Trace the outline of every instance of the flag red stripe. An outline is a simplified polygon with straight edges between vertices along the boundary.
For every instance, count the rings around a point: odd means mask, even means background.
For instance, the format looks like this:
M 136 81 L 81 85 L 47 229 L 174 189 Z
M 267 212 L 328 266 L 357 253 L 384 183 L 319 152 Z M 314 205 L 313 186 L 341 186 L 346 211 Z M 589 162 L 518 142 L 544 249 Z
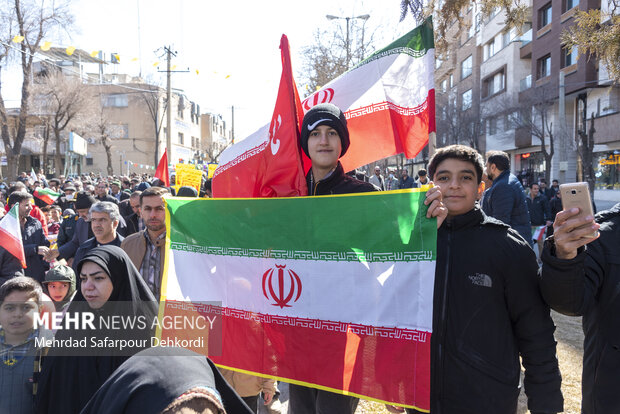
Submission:
M 429 132 L 435 131 L 434 90 L 430 90 L 427 101 L 423 104 L 416 108 L 403 108 L 388 102 L 371 105 L 367 107 L 359 108 L 352 112 L 347 112 L 347 121 L 351 137 L 351 144 L 345 156 L 340 160 L 346 172 L 381 159 L 404 152 L 407 158 L 413 158 L 427 145 Z
M 23 268 L 27 268 L 26 267 L 25 253 L 24 253 L 22 241 L 6 231 L 6 230 L 0 227 L 0 245 L 6 249 L 10 253 L 18 259 L 21 263 Z
M 257 314 L 245 311 L 210 305 L 196 304 L 195 310 L 204 315 L 214 316 L 221 330 L 209 330 L 209 356 L 217 363 L 223 366 L 295 381 L 336 390 L 344 390 L 353 394 L 381 401 L 396 403 L 428 410 L 430 403 L 430 343 L 431 337 L 429 333 L 396 328 L 380 328 L 327 321 Z M 186 315 L 194 313 L 186 302 L 167 301 L 166 316 Z M 176 332 L 169 328 L 162 333 L 162 340 L 187 335 L 187 330 Z M 196 352 L 205 353 L 205 349 L 193 348 Z M 204 331 L 197 332 L 197 336 L 204 336 Z

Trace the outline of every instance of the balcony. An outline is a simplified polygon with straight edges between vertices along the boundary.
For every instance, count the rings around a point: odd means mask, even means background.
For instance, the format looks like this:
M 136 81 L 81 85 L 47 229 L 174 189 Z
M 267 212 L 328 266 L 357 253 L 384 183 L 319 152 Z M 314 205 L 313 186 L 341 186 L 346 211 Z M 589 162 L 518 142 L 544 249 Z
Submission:
M 518 39 L 522 42 L 520 50 L 520 58 L 523 59 L 527 58 L 531 58 L 532 48 L 532 29 L 531 29 L 526 32 Z

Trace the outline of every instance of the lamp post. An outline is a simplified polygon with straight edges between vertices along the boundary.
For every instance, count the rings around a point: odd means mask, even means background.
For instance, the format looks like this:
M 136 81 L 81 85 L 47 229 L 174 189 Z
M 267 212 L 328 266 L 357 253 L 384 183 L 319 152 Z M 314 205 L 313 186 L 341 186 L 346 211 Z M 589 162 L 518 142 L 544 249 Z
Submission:
M 347 71 L 349 68 L 351 56 L 350 58 L 350 51 L 349 26 L 350 20 L 354 19 L 358 19 L 366 21 L 370 16 L 369 14 L 362 15 L 351 17 L 343 17 L 331 15 L 326 15 L 326 19 L 331 20 L 342 19 L 346 20 L 346 63 Z

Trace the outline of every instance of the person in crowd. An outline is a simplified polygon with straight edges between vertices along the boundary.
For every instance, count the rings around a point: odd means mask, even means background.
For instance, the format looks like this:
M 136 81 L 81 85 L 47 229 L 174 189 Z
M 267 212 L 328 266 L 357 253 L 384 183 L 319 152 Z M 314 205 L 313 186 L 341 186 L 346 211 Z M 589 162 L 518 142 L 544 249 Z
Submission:
M 14 204 L 19 203 L 19 218 L 21 229 L 23 247 L 27 266 L 24 271 L 25 275 L 31 277 L 39 282 L 43 281 L 45 273 L 49 268 L 49 264 L 43 260 L 43 256 L 49 249 L 49 242 L 46 238 L 40 222 L 29 215 L 33 207 L 32 204 L 33 196 L 27 192 L 17 191 L 10 194 L 7 202 L 10 209 Z
M 221 371 L 222 375 L 248 406 L 254 414 L 258 414 L 258 407 L 259 397 L 262 391 L 264 397 L 264 405 L 270 404 L 276 392 L 275 380 L 268 378 L 259 377 L 240 372 L 223 369 Z
M 429 180 L 427 176 L 427 171 L 424 169 L 420 169 L 418 172 L 418 180 L 416 181 L 417 187 L 421 187 L 423 185 L 427 185 L 429 184 Z
M 35 204 L 33 204 L 30 212 L 30 216 L 38 220 L 41 224 L 44 234 L 47 238 L 47 220 L 45 214 L 41 211 L 40 207 Z M 16 191 L 28 192 L 27 188 L 24 184 L 20 182 L 15 182 L 8 190 L 8 195 Z M 8 203 L 5 206 L 5 213 L 8 212 L 10 207 Z M 33 202 L 34 202 L 34 197 L 32 198 Z
M 207 179 L 204 184 L 204 188 L 205 198 L 211 198 L 213 197 L 212 190 L 212 179 Z
M 65 341 L 69 338 L 79 341 L 85 338 L 86 346 L 62 346 L 52 347 L 43 364 L 39 389 L 36 400 L 35 408 L 37 413 L 46 414 L 78 414 L 91 398 L 116 369 L 132 355 L 149 346 L 152 335 L 150 321 L 158 314 L 155 299 L 126 254 L 119 247 L 107 245 L 91 249 L 77 265 L 77 273 L 82 282 L 66 313 L 78 316 L 85 312 L 95 315 L 94 328 L 87 325 L 77 329 L 73 326 L 56 331 L 56 340 Z M 109 320 L 112 315 L 120 317 L 143 319 L 150 322 L 143 327 L 136 326 L 132 329 L 115 329 L 114 326 L 107 327 L 101 320 Z M 120 345 L 105 347 L 97 347 L 97 343 L 107 338 L 113 341 L 120 339 L 133 340 L 136 345 L 120 349 Z
M 251 414 L 252 412 L 222 376 L 216 366 L 207 358 L 192 351 L 181 348 L 168 347 L 160 349 L 150 348 L 140 352 L 123 363 L 109 378 L 94 395 L 81 414 L 157 413 L 166 414 L 189 413 L 216 414 Z
M 47 272 L 45 276 L 45 279 L 42 283 L 44 289 L 44 293 L 51 298 L 57 311 L 59 311 L 69 303 L 73 297 L 76 291 L 76 277 L 72 268 L 61 264 L 58 264 Z
M 399 184 L 399 188 L 401 189 L 410 188 L 416 188 L 416 184 L 412 177 L 409 176 L 407 168 L 403 168 L 400 182 Z
M 429 177 L 441 190 L 443 201 L 448 210 L 448 216 L 438 231 L 430 368 L 431 372 L 430 409 L 431 413 L 477 413 L 516 414 L 520 391 L 521 361 L 525 369 L 523 382 L 530 412 L 535 413 L 558 413 L 563 411 L 563 400 L 560 388 L 561 378 L 556 357 L 556 344 L 553 337 L 554 327 L 549 308 L 542 299 L 538 288 L 537 265 L 534 253 L 527 242 L 514 230 L 504 223 L 486 215 L 476 204 L 484 189 L 481 179 L 484 166 L 481 155 L 472 148 L 460 145 L 452 145 L 437 150 L 429 162 Z
M 554 236 L 547 239 L 543 252 L 540 285 L 543 297 L 553 309 L 566 315 L 583 317 L 584 344 L 582 382 L 582 414 L 599 414 L 620 412 L 620 394 L 618 390 L 618 373 L 620 369 L 619 346 L 620 338 L 620 203 L 609 210 L 601 212 L 594 217 L 578 217 L 579 208 L 560 211 L 554 220 Z M 595 238 L 591 236 L 598 231 Z
M 399 181 L 397 177 L 396 179 L 396 172 L 394 168 L 389 168 L 389 172 L 387 178 L 386 176 L 385 181 L 386 191 L 395 190 L 399 189 Z
M 0 413 L 21 414 L 32 414 L 34 410 L 34 399 L 37 388 L 37 379 L 42 357 L 45 352 L 46 348 L 34 340 L 38 338 L 47 338 L 48 333 L 43 329 L 35 329 L 34 322 L 34 314 L 40 310 L 42 303 L 42 293 L 40 285 L 30 277 L 19 276 L 11 279 L 0 286 L 0 354 L 1 358 L 0 369 Z
M 127 232 L 126 236 L 128 236 L 144 229 L 144 224 L 140 216 L 140 197 L 142 193 L 141 191 L 134 191 L 131 195 L 129 199 L 119 203 L 119 209 L 124 218 L 127 225 Z M 121 210 L 121 205 L 123 207 Z
M 53 223 L 57 223 L 60 225 L 62 222 L 62 209 L 57 205 L 52 205 L 50 209 L 50 214 L 51 220 Z
M 552 187 L 548 187 L 547 185 L 547 181 L 543 178 L 541 178 L 539 184 L 540 190 L 539 188 L 539 193 L 547 198 L 547 200 L 551 200 L 555 195 L 555 189 L 552 185 Z
M 381 167 L 377 165 L 374 169 L 374 175 L 373 175 L 369 178 L 369 182 L 377 187 L 381 190 L 385 190 L 385 182 L 384 178 L 381 174 Z
M 66 218 L 61 226 L 58 238 L 60 241 L 57 249 L 52 249 L 46 254 L 45 259 L 51 262 L 56 258 L 68 260 L 74 257 L 79 247 L 94 235 L 91 228 L 89 218 L 89 211 L 92 205 L 97 202 L 93 196 L 85 192 L 77 194 L 75 205 L 76 205 L 77 214 L 71 217 Z
M 121 190 L 121 182 L 117 180 L 115 180 L 110 183 L 110 195 L 116 198 L 118 202 L 120 202 L 129 198 L 129 194 Z
M 57 178 L 50 178 L 52 179 L 48 180 L 48 184 L 49 188 L 53 190 L 55 192 L 60 192 L 60 187 L 61 183 L 59 179 Z
M 169 194 L 167 189 L 159 187 L 150 187 L 140 194 L 140 212 L 146 228 L 129 236 L 121 243 L 121 247 L 128 255 L 155 297 L 159 299 L 161 292 L 161 283 L 164 267 L 166 230 L 164 197 Z
M 523 188 L 516 176 L 510 173 L 510 158 L 505 152 L 499 151 L 491 151 L 487 152 L 487 159 L 485 171 L 489 179 L 493 181 L 492 186 L 486 192 L 483 199 L 482 209 L 486 215 L 499 220 L 510 226 L 514 229 L 532 246 L 531 224 L 526 199 Z
M 546 233 L 546 228 L 552 225 L 550 207 L 546 196 L 540 193 L 540 186 L 534 182 L 530 187 L 530 194 L 526 199 L 532 227 L 532 234 L 536 228 L 541 226 L 545 226 L 545 231 Z M 541 256 L 543 247 L 542 239 L 541 241 L 536 240 L 538 255 L 538 259 Z
M 63 211 L 68 208 L 75 209 L 75 198 L 77 190 L 75 186 L 70 183 L 66 183 L 63 188 L 64 195 L 60 197 L 56 200 L 56 203 Z
M 124 238 L 116 231 L 121 217 L 116 204 L 104 201 L 93 204 L 89 210 L 90 222 L 94 236 L 83 243 L 76 252 L 74 259 L 74 269 L 77 273 L 77 265 L 88 252 L 96 247 L 106 245 L 120 246 Z
M 335 194 L 346 194 L 378 191 L 374 185 L 356 179 L 346 175 L 339 160 L 346 152 L 350 143 L 349 133 L 344 113 L 336 106 L 332 104 L 319 104 L 310 109 L 304 116 L 301 133 L 301 146 L 306 155 L 310 158 L 312 165 L 306 176 L 309 196 L 317 196 Z M 289 407 L 295 414 L 328 414 L 333 413 L 343 414 L 355 412 L 358 402 L 357 398 L 299 385 L 291 384 L 289 388 L 290 394 Z M 437 191 L 429 193 L 425 202 L 429 206 L 427 217 L 436 216 L 445 213 L 440 200 L 441 194 Z
M 95 190 L 97 201 L 105 201 L 112 202 L 116 204 L 119 202 L 116 198 L 109 194 L 110 188 L 109 184 L 106 180 L 102 180 L 97 183 Z
M 179 190 L 176 195 L 178 197 L 188 197 L 197 198 L 199 194 L 196 188 L 188 186 L 183 186 L 179 188 Z

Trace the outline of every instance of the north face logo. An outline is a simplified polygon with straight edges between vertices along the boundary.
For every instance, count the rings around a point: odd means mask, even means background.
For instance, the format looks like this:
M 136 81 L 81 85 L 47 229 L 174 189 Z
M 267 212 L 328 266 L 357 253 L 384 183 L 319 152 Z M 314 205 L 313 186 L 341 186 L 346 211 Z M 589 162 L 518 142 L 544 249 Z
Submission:
M 492 287 L 492 280 L 490 276 L 486 274 L 476 273 L 477 274 L 473 275 L 468 276 L 468 277 L 472 283 L 472 284 L 485 287 Z

